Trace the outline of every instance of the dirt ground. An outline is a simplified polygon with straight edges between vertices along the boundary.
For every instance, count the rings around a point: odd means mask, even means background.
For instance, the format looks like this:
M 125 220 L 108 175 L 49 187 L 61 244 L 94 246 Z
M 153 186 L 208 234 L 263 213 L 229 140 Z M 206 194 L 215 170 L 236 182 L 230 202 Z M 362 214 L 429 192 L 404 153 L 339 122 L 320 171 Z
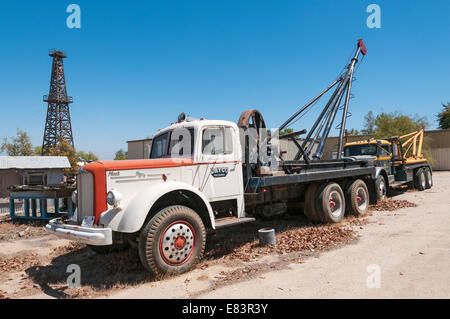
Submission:
M 446 298 L 450 297 L 450 189 L 450 172 L 435 172 L 434 177 L 434 188 L 423 192 L 396 192 L 392 200 L 376 205 L 367 216 L 360 218 L 347 218 L 341 223 L 336 225 L 316 226 L 309 224 L 303 216 L 292 215 L 286 218 L 260 222 L 209 234 L 205 258 L 194 270 L 186 274 L 164 278 L 154 278 L 144 271 L 134 249 L 102 256 L 94 253 L 84 245 L 43 234 L 41 225 L 19 224 L 0 220 L 0 298 Z M 256 239 L 258 229 L 270 226 L 277 230 L 277 246 L 260 248 Z M 66 267 L 71 264 L 80 265 L 82 289 L 68 289 Z M 375 288 L 371 284 L 375 268 L 379 281 Z

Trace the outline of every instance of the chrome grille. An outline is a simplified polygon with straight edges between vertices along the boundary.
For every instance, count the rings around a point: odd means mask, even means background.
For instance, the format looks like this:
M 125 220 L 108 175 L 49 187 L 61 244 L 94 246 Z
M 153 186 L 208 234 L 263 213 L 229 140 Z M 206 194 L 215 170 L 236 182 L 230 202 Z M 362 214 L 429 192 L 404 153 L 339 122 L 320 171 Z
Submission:
M 93 216 L 94 214 L 93 210 L 94 210 L 93 180 L 93 176 L 90 172 L 86 171 L 80 171 L 77 175 L 77 191 L 78 195 L 77 212 L 77 219 L 80 224 L 84 217 L 89 216 Z

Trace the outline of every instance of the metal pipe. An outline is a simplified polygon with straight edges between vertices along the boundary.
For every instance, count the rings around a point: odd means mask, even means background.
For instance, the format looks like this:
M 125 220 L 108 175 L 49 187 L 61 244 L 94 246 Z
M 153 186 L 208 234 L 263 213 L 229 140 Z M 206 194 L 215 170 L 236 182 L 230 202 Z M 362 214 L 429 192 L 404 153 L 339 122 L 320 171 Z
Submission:
M 331 108 L 329 108 L 327 112 L 322 118 L 320 123 L 318 127 L 315 131 L 315 134 L 312 140 L 308 145 L 305 151 L 308 156 L 311 152 L 322 129 L 325 124 L 325 123 L 330 116 L 331 110 Z
M 329 109 L 330 105 L 340 89 L 341 89 L 343 82 L 343 77 L 340 77 L 339 79 L 340 83 L 336 90 L 334 92 L 331 98 L 326 105 L 321 113 L 312 127 L 310 131 L 306 137 L 304 142 L 302 145 L 303 149 L 304 148 L 314 132 L 317 126 L 322 119 L 325 114 Z
M 347 79 L 342 91 L 339 94 L 335 103 L 334 103 L 332 111 L 325 128 L 318 147 L 314 156 L 315 159 L 320 159 L 322 155 L 324 147 L 325 142 L 328 136 L 335 118 L 339 108 L 341 101 L 343 97 L 345 88 L 348 84 L 348 79 Z
M 347 73 L 349 78 L 347 79 L 349 80 L 346 97 L 345 104 L 343 112 L 341 125 L 338 144 L 338 151 L 337 158 L 340 159 L 342 158 L 343 142 L 343 137 L 345 129 L 347 116 L 348 112 L 349 101 L 351 93 L 353 79 L 354 71 L 354 67 L 357 62 L 358 62 L 358 58 L 361 51 L 361 47 L 358 47 L 358 49 L 349 67 L 348 73 Z
M 283 129 L 291 123 L 294 119 L 311 105 L 317 101 L 318 100 L 333 87 L 338 83 L 340 79 L 337 79 L 327 88 L 323 91 L 317 96 L 307 104 L 298 111 L 292 116 L 284 123 L 279 127 L 279 131 L 283 130 Z
M 345 129 L 348 110 L 349 101 L 351 93 L 352 85 L 353 71 L 352 71 L 348 85 L 347 89 L 346 96 L 345 104 L 342 116 L 342 120 L 340 130 L 338 145 L 338 150 L 337 159 L 341 159 L 342 157 L 343 143 L 343 137 Z

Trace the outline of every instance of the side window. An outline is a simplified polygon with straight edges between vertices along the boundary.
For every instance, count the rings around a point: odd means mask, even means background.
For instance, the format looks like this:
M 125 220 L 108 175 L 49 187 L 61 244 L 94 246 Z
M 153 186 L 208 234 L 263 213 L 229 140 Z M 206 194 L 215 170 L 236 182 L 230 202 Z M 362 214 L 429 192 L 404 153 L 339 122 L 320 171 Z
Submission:
M 208 128 L 203 130 L 202 139 L 202 153 L 206 155 L 218 155 L 224 153 L 224 139 L 223 128 Z
M 194 149 L 194 131 L 193 127 L 188 129 L 174 130 L 171 135 L 170 141 L 169 152 L 171 156 L 191 157 Z
M 224 154 L 227 155 L 232 154 L 233 152 L 233 129 L 230 127 L 225 127 L 225 145 Z
M 162 134 L 164 135 L 159 136 L 153 140 L 150 158 L 154 159 L 163 157 L 167 155 L 167 151 L 169 139 L 169 133 Z
M 382 147 L 381 145 L 380 152 L 380 157 L 389 157 L 390 155 L 390 149 L 389 145 L 383 145 Z
M 202 139 L 202 153 L 206 155 L 228 155 L 233 153 L 233 131 L 231 127 L 211 127 L 203 130 Z

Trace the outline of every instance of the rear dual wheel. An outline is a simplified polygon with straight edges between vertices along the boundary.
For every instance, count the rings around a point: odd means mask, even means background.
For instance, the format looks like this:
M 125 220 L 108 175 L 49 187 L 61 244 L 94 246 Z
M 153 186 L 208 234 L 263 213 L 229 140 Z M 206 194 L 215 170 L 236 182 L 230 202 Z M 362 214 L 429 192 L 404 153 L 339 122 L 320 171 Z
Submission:
M 369 204 L 369 193 L 368 188 L 366 184 L 363 180 L 359 179 L 352 182 L 349 186 L 346 191 L 346 200 L 347 214 L 356 216 L 360 216 L 367 212 Z
M 345 210 L 345 198 L 342 190 L 339 184 L 334 183 L 322 184 L 324 185 L 316 184 L 311 184 L 308 188 L 305 195 L 305 203 L 304 212 L 307 218 L 314 223 L 322 223 L 326 222 L 335 223 L 340 222 L 344 216 Z
M 323 187 L 322 187 L 319 193 L 319 204 L 318 209 L 321 213 L 323 222 L 332 223 L 336 223 L 340 222 L 343 218 L 345 213 L 345 199 L 344 194 L 341 187 L 336 183 L 330 183 Z
M 364 214 L 368 210 L 369 204 L 369 192 L 366 184 L 363 180 L 359 179 L 350 183 L 346 189 L 345 195 L 339 184 L 333 182 L 326 184 L 311 184 L 308 188 L 305 195 L 305 200 L 304 213 L 309 220 L 315 223 L 339 223 L 344 217 L 345 213 L 357 216 Z
M 422 191 L 426 189 L 427 185 L 426 177 L 424 168 L 420 168 L 415 172 L 414 179 L 414 185 L 417 190 Z
M 431 169 L 429 167 L 425 167 L 427 168 L 424 168 L 424 172 L 426 184 L 426 189 L 428 189 L 432 188 L 433 184 Z

